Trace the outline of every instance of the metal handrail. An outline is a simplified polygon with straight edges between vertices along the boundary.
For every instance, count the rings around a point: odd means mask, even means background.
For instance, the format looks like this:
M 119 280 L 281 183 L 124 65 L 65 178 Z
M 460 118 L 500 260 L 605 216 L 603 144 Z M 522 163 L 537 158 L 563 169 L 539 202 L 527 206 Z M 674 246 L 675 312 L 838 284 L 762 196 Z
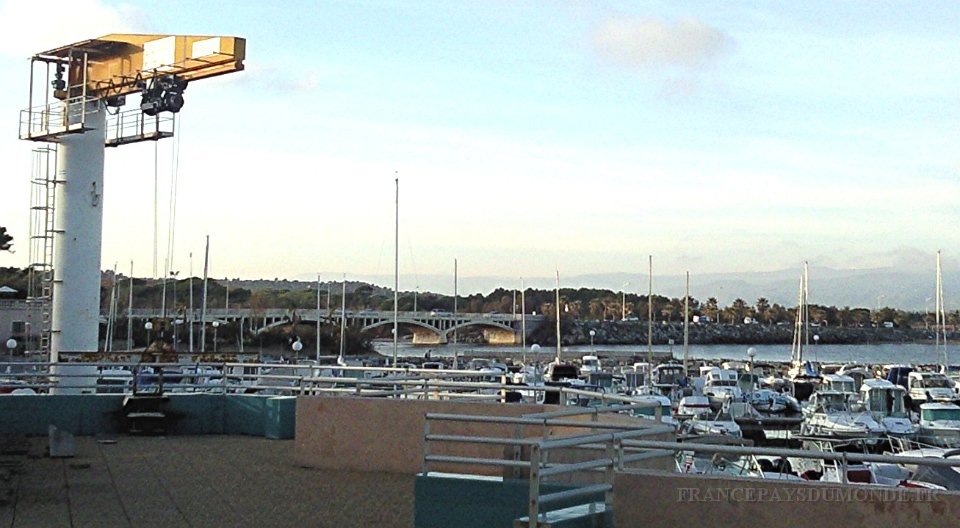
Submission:
M 529 469 L 529 500 L 528 517 L 531 528 L 537 526 L 543 505 L 568 499 L 604 493 L 607 507 L 611 505 L 612 478 L 614 469 L 622 466 L 623 444 L 627 439 L 672 431 L 672 428 L 660 427 L 639 428 L 628 424 L 610 424 L 593 421 L 564 420 L 549 416 L 539 417 L 524 417 L 469 415 L 462 415 L 447 413 L 427 413 L 425 417 L 423 475 L 429 474 L 429 463 L 441 462 L 511 468 Z M 431 421 L 516 425 L 519 436 L 523 425 L 552 426 L 563 426 L 601 430 L 614 432 L 575 434 L 561 438 L 514 438 L 434 434 L 429 431 Z M 439 455 L 431 454 L 431 442 L 449 442 L 512 446 L 516 449 L 528 447 L 530 456 L 530 461 Z M 547 477 L 594 470 L 605 469 L 607 483 L 581 486 L 568 490 L 547 494 L 540 494 L 541 481 Z M 604 456 L 579 462 L 558 464 L 548 463 L 544 455 L 551 449 L 573 448 L 591 450 L 604 449 Z M 593 414 L 604 412 L 602 408 L 597 410 L 581 411 L 575 414 Z M 570 416 L 565 412 L 559 416 Z

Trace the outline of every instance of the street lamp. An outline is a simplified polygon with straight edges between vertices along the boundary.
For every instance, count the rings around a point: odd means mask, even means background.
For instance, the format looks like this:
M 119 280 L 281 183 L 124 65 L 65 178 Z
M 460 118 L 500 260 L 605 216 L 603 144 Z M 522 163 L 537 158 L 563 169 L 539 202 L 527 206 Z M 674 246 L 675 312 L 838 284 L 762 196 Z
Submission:
M 596 334 L 596 331 L 593 329 L 592 328 L 589 332 L 591 348 L 594 346 L 594 338 Z
M 753 347 L 748 347 L 747 352 L 750 362 L 751 386 L 751 393 L 754 386 L 752 376 L 754 373 L 754 359 L 756 355 L 756 349 Z
M 817 334 L 816 333 L 813 337 L 816 346 L 816 343 L 817 345 L 820 339 L 820 336 Z
M 18 344 L 16 340 L 12 338 L 11 338 L 6 341 L 6 347 L 8 348 L 11 362 L 13 361 L 13 354 Z
M 292 343 L 291 347 L 295 354 L 295 363 L 299 365 L 299 353 L 303 347 L 302 343 L 298 337 L 297 340 Z
M 212 324 L 212 325 L 214 329 L 214 338 L 213 343 L 214 349 L 213 351 L 215 355 L 217 352 L 217 332 L 219 325 L 220 327 L 220 322 L 215 320 Z
M 533 344 L 530 348 L 531 352 L 534 354 L 535 360 L 535 365 L 539 365 L 539 354 L 540 348 L 541 348 L 539 344 Z
M 153 328 L 153 324 L 151 321 L 147 321 L 144 325 L 144 327 L 147 332 L 147 347 L 148 349 L 151 343 L 152 343 L 151 338 L 151 333 Z

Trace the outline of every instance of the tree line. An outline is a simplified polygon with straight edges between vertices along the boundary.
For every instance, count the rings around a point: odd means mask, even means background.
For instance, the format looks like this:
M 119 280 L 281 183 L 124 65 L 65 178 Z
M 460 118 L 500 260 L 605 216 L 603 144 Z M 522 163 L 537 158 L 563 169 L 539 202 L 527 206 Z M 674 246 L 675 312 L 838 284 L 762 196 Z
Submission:
M 645 295 L 592 288 L 560 288 L 560 311 L 564 318 L 588 321 L 635 320 L 646 321 L 649 315 L 656 322 L 683 322 L 685 300 L 654 294 L 649 298 Z M 464 313 L 541 314 L 553 320 L 557 311 L 555 290 L 526 289 L 522 296 L 517 290 L 498 288 L 487 294 L 478 293 L 458 296 L 455 304 L 453 296 L 427 292 L 405 291 L 399 294 L 398 305 L 399 311 L 429 311 L 437 309 Z M 307 289 L 254 289 L 233 286 L 227 281 L 210 279 L 207 285 L 207 308 L 249 308 L 255 311 L 276 308 L 295 310 L 317 309 L 318 299 L 321 309 L 340 309 L 342 282 L 329 282 L 312 285 Z M 740 297 L 723 307 L 714 296 L 703 300 L 691 297 L 689 301 L 689 315 L 704 323 L 782 325 L 797 321 L 797 306 L 783 306 L 762 297 L 750 302 Z M 935 321 L 934 314 L 887 307 L 876 309 L 846 306 L 842 307 L 811 304 L 808 308 L 809 323 L 840 327 L 863 327 L 891 323 L 899 327 L 931 327 Z M 203 296 L 203 282 L 199 277 L 171 280 L 133 278 L 134 308 L 166 306 L 172 313 L 187 308 L 192 287 L 194 307 L 199 307 Z M 359 282 L 347 282 L 345 304 L 347 310 L 393 311 L 393 293 L 390 289 Z M 120 275 L 115 282 L 111 273 L 104 273 L 101 288 L 101 297 L 104 310 L 109 306 L 110 293 L 116 283 L 119 313 L 127 309 L 130 279 Z M 15 268 L 0 268 L 0 282 L 19 290 L 18 297 L 25 297 L 28 290 L 28 272 Z M 945 314 L 947 325 L 956 327 L 960 321 L 960 309 Z

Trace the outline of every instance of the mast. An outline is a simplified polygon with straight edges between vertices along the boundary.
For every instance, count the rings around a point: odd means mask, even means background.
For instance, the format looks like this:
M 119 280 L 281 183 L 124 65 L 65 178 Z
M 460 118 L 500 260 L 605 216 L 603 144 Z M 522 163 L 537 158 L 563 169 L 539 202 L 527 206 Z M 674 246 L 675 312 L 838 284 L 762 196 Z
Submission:
M 808 262 L 804 260 L 803 275 L 803 296 L 802 298 L 804 330 L 804 347 L 809 347 L 809 303 L 808 299 L 809 295 L 808 266 Z
M 344 361 L 345 347 L 346 325 L 346 304 L 345 300 L 346 296 L 346 276 L 344 273 L 342 284 L 341 307 L 341 317 L 340 340 L 340 347 L 339 351 L 338 364 L 342 366 L 346 363 Z
M 648 348 L 648 362 L 652 368 L 653 357 L 652 344 L 653 318 L 652 287 L 652 255 L 648 255 L 648 330 L 647 334 Z
M 556 363 L 561 364 L 561 326 L 560 319 L 561 315 L 560 304 L 560 286 L 559 271 L 556 269 L 556 330 L 557 348 Z
M 399 191 L 399 179 L 395 177 L 395 251 L 394 274 L 394 310 L 393 333 L 393 366 L 395 369 L 397 365 L 398 345 L 398 314 L 399 316 L 398 307 L 399 273 Z
M 526 344 L 525 307 L 525 287 L 524 280 L 521 276 L 521 344 L 522 348 L 523 360 L 524 364 L 526 364 Z
M 209 254 L 209 235 L 207 235 L 206 240 L 204 261 L 203 284 L 202 298 L 201 315 L 201 353 L 205 353 L 206 318 L 207 304 L 208 282 Z
M 690 293 L 689 289 L 690 277 L 689 270 L 686 273 L 686 284 L 684 304 L 684 322 L 683 345 L 683 359 L 684 377 L 687 373 L 689 350 L 689 305 Z
M 126 348 L 128 351 L 133 349 L 132 326 L 133 289 L 133 262 L 131 259 L 130 266 L 129 289 L 128 309 L 127 314 L 127 344 Z
M 193 266 L 192 251 L 189 254 L 190 261 L 189 296 L 189 316 L 188 327 L 190 331 L 189 334 L 189 341 L 188 345 L 190 354 L 194 352 L 194 298 L 192 282 L 193 284 Z
M 317 279 L 316 296 L 317 294 L 316 309 L 316 358 L 317 364 L 319 364 L 320 358 L 320 343 L 321 321 L 321 300 L 320 283 L 321 275 L 317 274 Z
M 936 257 L 936 277 L 935 326 L 936 344 L 937 350 L 942 358 L 942 372 L 947 373 L 948 359 L 946 333 L 945 312 L 943 294 L 942 267 L 941 266 L 941 253 L 938 249 Z
M 802 326 L 804 323 L 804 284 L 804 277 L 801 273 L 798 297 L 798 305 L 792 345 L 791 361 L 795 364 L 800 364 L 802 361 L 803 349 L 803 342 L 801 338 Z

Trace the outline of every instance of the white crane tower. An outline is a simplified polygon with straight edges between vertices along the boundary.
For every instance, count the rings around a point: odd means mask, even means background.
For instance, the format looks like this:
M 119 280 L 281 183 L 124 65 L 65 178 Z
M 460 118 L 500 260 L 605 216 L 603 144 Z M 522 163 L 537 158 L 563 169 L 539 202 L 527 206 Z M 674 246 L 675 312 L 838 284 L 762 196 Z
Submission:
M 42 233 L 32 233 L 30 246 L 38 248 L 30 267 L 41 270 L 41 297 L 45 302 L 41 348 L 49 347 L 49 360 L 62 375 L 81 375 L 88 370 L 81 363 L 98 358 L 102 224 L 105 147 L 144 141 L 153 141 L 172 136 L 174 116 L 182 107 L 188 82 L 242 70 L 245 57 L 245 40 L 239 37 L 120 34 L 112 34 L 39 53 L 30 58 L 29 106 L 20 113 L 20 139 L 55 144 L 56 148 L 39 149 L 47 153 L 56 152 L 55 176 L 44 179 L 45 199 L 31 208 L 42 212 Z M 140 107 L 123 110 L 128 95 L 140 94 Z M 60 393 L 85 392 L 89 390 L 64 390 Z

